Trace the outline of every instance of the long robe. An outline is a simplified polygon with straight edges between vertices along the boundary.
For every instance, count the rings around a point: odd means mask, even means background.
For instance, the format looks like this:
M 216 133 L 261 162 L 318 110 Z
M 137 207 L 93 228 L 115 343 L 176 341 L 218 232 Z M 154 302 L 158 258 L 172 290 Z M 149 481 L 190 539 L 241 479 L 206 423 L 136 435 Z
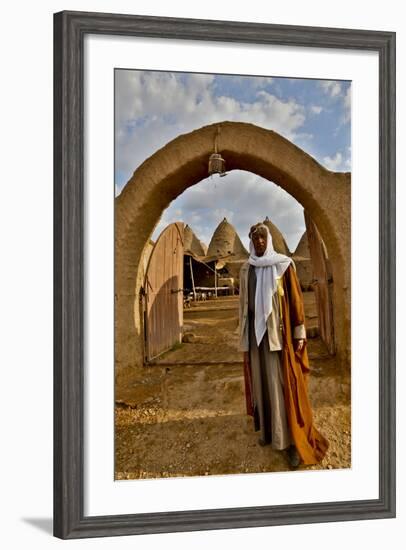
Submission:
M 307 343 L 305 339 L 303 349 L 295 352 L 293 337 L 293 327 L 304 324 L 305 316 L 302 292 L 294 267 L 290 264 L 282 277 L 282 285 L 283 293 L 278 293 L 281 309 L 283 344 L 281 352 L 281 360 L 283 375 L 283 388 L 286 412 L 290 431 L 292 438 L 303 463 L 307 465 L 319 463 L 323 458 L 328 448 L 328 442 L 325 438 L 315 427 L 313 423 L 313 417 L 308 392 L 308 377 L 310 370 L 307 349 Z M 254 416 L 254 409 L 253 380 L 251 368 L 244 368 L 245 389 L 247 414 Z
M 254 415 L 254 431 L 260 431 L 260 438 L 264 444 L 271 443 L 273 448 L 277 450 L 282 450 L 286 448 L 293 442 L 291 436 L 287 419 L 283 388 L 283 372 L 281 362 L 282 337 L 279 327 L 279 308 L 277 293 L 273 295 L 273 322 L 269 324 L 259 346 L 257 342 L 255 331 L 255 308 L 256 276 L 255 267 L 250 265 L 248 277 L 248 320 L 250 371 L 252 378 L 252 386 Z

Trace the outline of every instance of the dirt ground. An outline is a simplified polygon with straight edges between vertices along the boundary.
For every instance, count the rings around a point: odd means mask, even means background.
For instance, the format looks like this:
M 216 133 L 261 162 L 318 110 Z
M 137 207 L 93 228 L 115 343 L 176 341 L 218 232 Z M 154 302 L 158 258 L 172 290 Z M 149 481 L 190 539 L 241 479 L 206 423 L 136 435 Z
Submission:
M 115 479 L 129 479 L 175 477 L 282 471 L 289 470 L 284 451 L 273 451 L 270 445 L 263 447 L 258 444 L 258 432 L 254 431 L 253 418 L 245 414 L 245 405 L 242 354 L 237 350 L 238 298 L 229 296 L 195 304 L 184 312 L 184 333 L 192 333 L 191 342 L 180 344 L 164 354 L 153 364 L 121 377 L 116 381 L 115 432 Z M 351 437 L 350 372 L 342 369 L 335 358 L 328 355 L 317 333 L 317 316 L 313 292 L 304 292 L 308 335 L 316 336 L 307 340 L 311 370 L 309 389 L 316 427 L 329 439 L 330 447 L 322 463 L 316 466 L 300 466 L 299 469 L 331 469 L 351 467 Z

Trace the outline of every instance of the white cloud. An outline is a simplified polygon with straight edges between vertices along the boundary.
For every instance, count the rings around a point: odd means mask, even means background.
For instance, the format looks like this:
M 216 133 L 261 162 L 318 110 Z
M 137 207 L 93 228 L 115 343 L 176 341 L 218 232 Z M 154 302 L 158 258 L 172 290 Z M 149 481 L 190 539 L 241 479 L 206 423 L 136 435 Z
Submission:
M 325 156 L 322 160 L 323 164 L 330 170 L 335 171 L 351 171 L 351 157 L 350 148 L 347 148 L 347 154 L 345 157 L 341 152 L 337 152 L 333 157 Z
M 282 99 L 271 93 L 274 88 L 264 89 L 268 84 L 273 84 L 273 80 L 268 78 L 248 79 L 236 76 L 229 77 L 236 86 L 244 81 L 244 86 L 249 82 L 249 100 L 240 100 L 229 96 L 225 90 L 220 97 L 213 75 L 208 75 L 129 71 L 116 71 L 116 172 L 127 181 L 139 165 L 156 151 L 177 136 L 209 124 L 225 120 L 247 122 L 276 131 L 306 150 L 332 171 L 351 170 L 351 152 L 349 148 L 337 152 L 329 150 L 330 156 L 321 157 L 311 152 L 317 152 L 317 146 L 305 125 L 307 112 L 317 115 L 337 104 L 344 106 L 349 120 L 351 99 L 350 88 L 344 89 L 340 82 L 323 81 L 320 85 L 326 92 L 325 98 L 313 99 L 313 104 L 305 106 L 295 99 Z M 291 251 L 295 249 L 305 229 L 302 206 L 280 187 L 251 173 L 240 171 L 232 171 L 224 178 L 208 178 L 191 187 L 173 201 L 163 213 L 153 234 L 154 240 L 170 222 L 183 221 L 189 224 L 201 240 L 208 244 L 216 227 L 225 217 L 234 225 L 244 244 L 248 248 L 248 231 L 250 226 L 268 216 L 282 232 Z
M 331 157 L 327 156 L 323 158 L 323 162 L 329 170 L 336 171 L 337 171 L 342 164 L 343 158 L 341 153 L 337 152 L 335 156 Z
M 319 114 L 323 111 L 323 107 L 316 105 L 311 105 L 310 108 L 311 113 L 318 115 Z
M 227 219 L 228 222 L 233 223 L 235 212 L 227 208 L 217 208 L 215 209 L 210 211 L 210 216 L 213 220 L 217 221 L 218 220 L 222 221 L 223 219 Z
M 255 77 L 239 75 L 222 75 L 222 78 L 226 78 L 228 86 L 244 86 L 245 89 L 249 88 L 251 91 L 255 90 L 262 89 L 274 83 L 274 78 L 270 77 L 265 77 L 257 76 Z
M 226 178 L 208 178 L 189 188 L 173 202 L 163 214 L 163 223 L 158 225 L 153 237 L 155 239 L 167 224 L 179 220 L 175 213 L 177 209 L 181 209 L 183 214 L 182 221 L 190 225 L 198 237 L 208 245 L 215 229 L 225 216 L 234 226 L 245 246 L 248 247 L 248 232 L 251 225 L 268 217 L 280 230 L 284 236 L 290 250 L 294 250 L 305 229 L 303 213 L 303 207 L 290 195 L 277 185 L 249 172 L 235 170 L 229 173 Z
M 320 81 L 319 85 L 325 92 L 331 101 L 341 101 L 342 103 L 343 114 L 342 115 L 338 122 L 337 129 L 341 125 L 348 123 L 350 121 L 351 113 L 351 85 L 345 86 L 341 83 L 336 81 Z
M 351 148 L 349 145 L 346 150 L 346 155 L 344 159 L 343 165 L 346 170 L 349 171 L 351 170 Z
M 274 79 L 270 77 L 257 77 L 254 79 L 252 79 L 253 84 L 258 88 L 262 87 L 262 88 L 268 85 L 270 85 L 274 83 Z
M 305 121 L 305 108 L 293 100 L 283 101 L 265 90 L 255 91 L 252 102 L 243 102 L 227 96 L 216 96 L 213 89 L 213 75 L 180 75 L 173 73 L 164 73 L 129 71 L 116 71 L 116 172 L 127 174 L 128 180 L 136 168 L 157 150 L 179 135 L 218 121 L 233 120 L 252 123 L 262 127 L 272 129 L 293 141 Z
M 351 86 L 349 86 L 346 92 L 343 100 L 344 106 L 344 113 L 342 121 L 342 123 L 346 123 L 350 120 L 351 116 Z
M 324 80 L 326 81 L 320 81 L 320 86 L 326 93 L 332 97 L 335 97 L 340 95 L 342 90 L 341 85 L 339 82 L 335 81 L 330 81 Z
M 326 156 L 322 158 L 321 163 L 325 165 L 329 169 L 333 171 L 351 171 L 351 146 L 347 146 L 344 150 L 338 152 L 333 156 Z

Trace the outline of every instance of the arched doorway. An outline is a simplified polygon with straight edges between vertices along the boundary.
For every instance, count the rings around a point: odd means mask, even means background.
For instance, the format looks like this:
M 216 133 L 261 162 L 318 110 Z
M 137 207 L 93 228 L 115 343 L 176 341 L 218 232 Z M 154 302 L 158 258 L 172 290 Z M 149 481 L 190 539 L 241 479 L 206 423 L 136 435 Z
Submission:
M 214 140 L 219 124 L 221 131 L 218 148 L 225 160 L 227 171 L 238 169 L 252 172 L 279 185 L 301 203 L 311 217 L 315 221 L 329 253 L 334 280 L 333 306 L 337 353 L 341 361 L 348 363 L 350 356 L 351 218 L 351 173 L 336 173 L 323 168 L 311 156 L 277 133 L 251 124 L 226 121 L 203 127 L 188 134 L 179 136 L 146 160 L 135 172 L 121 193 L 115 200 L 115 363 L 118 370 L 128 367 L 143 366 L 142 312 L 140 305 L 140 290 L 142 283 L 142 264 L 143 252 L 162 213 L 172 201 L 186 189 L 207 177 L 208 157 L 213 152 Z

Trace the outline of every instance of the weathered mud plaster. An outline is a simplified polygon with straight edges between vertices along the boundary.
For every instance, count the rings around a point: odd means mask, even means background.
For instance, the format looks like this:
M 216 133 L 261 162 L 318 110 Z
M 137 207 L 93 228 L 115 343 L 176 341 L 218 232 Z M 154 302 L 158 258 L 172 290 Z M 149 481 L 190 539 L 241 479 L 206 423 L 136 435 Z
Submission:
M 213 150 L 214 136 L 220 123 L 219 151 L 225 159 L 227 171 L 238 169 L 252 172 L 279 185 L 303 205 L 315 222 L 327 247 L 334 278 L 334 318 L 337 352 L 344 365 L 350 362 L 351 223 L 351 174 L 331 172 L 320 165 L 311 156 L 277 133 L 251 124 L 225 121 L 204 127 L 176 138 L 146 160 L 135 172 L 115 201 L 115 358 L 117 375 L 128 368 L 140 368 L 143 363 L 142 321 L 140 311 L 139 293 L 142 282 L 142 259 L 150 238 L 162 213 L 174 199 L 189 187 L 207 177 L 208 159 Z

